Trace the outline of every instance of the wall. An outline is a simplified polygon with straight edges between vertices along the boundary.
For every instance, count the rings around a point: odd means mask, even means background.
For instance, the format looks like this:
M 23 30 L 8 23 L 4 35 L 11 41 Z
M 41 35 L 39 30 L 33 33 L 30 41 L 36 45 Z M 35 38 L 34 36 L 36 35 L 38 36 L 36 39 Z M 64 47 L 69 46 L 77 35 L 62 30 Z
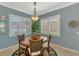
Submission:
M 1 15 L 5 15 L 6 22 L 5 20 L 6 26 L 6 32 L 3 34 L 0 33 L 0 49 L 8 47 L 13 45 L 17 43 L 17 38 L 15 38 L 9 37 L 9 14 L 13 14 L 25 17 L 28 17 L 29 19 L 30 15 L 17 11 L 6 7 L 0 5 L 0 15 L 3 14 Z
M 63 8 L 58 10 L 54 11 L 51 12 L 46 14 L 40 15 L 41 18 L 55 15 L 60 14 L 61 15 L 60 18 L 60 37 L 52 37 L 52 42 L 61 46 L 69 48 L 76 50 L 78 50 L 79 52 L 79 35 L 77 35 L 77 32 L 79 32 L 79 27 L 77 28 L 71 28 L 68 26 L 68 22 L 71 20 L 78 20 L 79 22 L 79 3 L 77 3 L 77 4 Z

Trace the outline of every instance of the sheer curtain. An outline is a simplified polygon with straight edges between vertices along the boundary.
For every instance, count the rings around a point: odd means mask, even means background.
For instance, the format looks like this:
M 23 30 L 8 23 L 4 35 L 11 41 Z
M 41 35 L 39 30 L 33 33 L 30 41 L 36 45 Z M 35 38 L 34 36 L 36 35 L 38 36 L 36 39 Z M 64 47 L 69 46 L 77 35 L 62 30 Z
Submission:
M 23 33 L 27 35 L 27 34 L 31 34 L 31 19 L 24 17 L 16 15 L 10 14 L 9 17 L 9 36 L 17 36 L 18 33 Z

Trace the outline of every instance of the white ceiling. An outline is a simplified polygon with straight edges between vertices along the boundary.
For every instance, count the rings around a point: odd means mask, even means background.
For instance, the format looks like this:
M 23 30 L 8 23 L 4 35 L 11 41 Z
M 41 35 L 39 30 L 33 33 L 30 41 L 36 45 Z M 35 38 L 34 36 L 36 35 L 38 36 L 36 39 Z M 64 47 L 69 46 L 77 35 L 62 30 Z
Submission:
M 76 2 L 37 2 L 36 9 L 37 7 L 37 15 L 41 15 L 55 10 L 58 9 L 62 8 L 66 6 L 68 6 L 75 3 Z M 33 7 L 33 2 L 0 2 L 0 4 L 14 9 L 24 12 L 28 14 L 33 15 L 34 14 L 33 10 L 34 6 Z

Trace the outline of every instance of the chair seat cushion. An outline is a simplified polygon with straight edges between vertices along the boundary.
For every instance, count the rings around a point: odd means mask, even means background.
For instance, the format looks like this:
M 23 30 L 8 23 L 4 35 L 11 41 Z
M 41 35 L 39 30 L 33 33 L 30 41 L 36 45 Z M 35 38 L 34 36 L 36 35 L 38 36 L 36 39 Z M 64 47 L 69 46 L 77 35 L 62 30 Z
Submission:
M 29 40 L 24 40 L 26 41 L 21 41 L 20 46 L 22 48 L 26 49 L 26 47 L 28 47 L 30 43 L 29 44 Z
M 47 47 L 47 43 L 46 41 L 43 45 L 43 47 Z
M 41 51 L 36 51 L 38 52 L 32 52 L 31 55 L 34 56 L 41 54 Z M 28 48 L 29 54 L 30 52 L 30 48 Z
M 28 46 L 30 44 L 29 40 L 24 40 L 26 41 L 21 41 L 21 45 L 26 46 Z
M 21 44 L 20 43 L 20 47 L 24 49 L 26 49 L 26 46 L 24 46 Z
M 30 54 L 35 56 L 41 54 L 41 51 L 36 51 L 38 52 L 33 52 Z

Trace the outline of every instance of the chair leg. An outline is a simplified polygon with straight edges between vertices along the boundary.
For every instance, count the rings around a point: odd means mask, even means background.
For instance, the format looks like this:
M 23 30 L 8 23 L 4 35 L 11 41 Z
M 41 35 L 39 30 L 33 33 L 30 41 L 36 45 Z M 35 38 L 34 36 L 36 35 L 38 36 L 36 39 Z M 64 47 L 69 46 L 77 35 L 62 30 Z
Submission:
M 57 56 L 57 53 L 56 52 L 53 48 L 49 47 L 50 48 L 46 47 L 43 49 L 46 50 L 50 57 L 52 55 Z
M 57 56 L 57 54 L 55 50 L 51 47 L 50 46 L 50 50 L 54 52 L 55 56 Z
M 19 57 L 20 55 L 20 47 L 19 49 Z
M 43 47 L 41 54 L 42 57 L 44 54 L 44 49 Z
M 26 47 L 25 51 L 25 55 L 28 56 L 29 56 L 29 54 L 28 47 Z
M 23 53 L 21 48 L 19 48 L 19 56 Z
M 48 54 L 50 50 L 50 49 L 51 48 L 47 48 Z

